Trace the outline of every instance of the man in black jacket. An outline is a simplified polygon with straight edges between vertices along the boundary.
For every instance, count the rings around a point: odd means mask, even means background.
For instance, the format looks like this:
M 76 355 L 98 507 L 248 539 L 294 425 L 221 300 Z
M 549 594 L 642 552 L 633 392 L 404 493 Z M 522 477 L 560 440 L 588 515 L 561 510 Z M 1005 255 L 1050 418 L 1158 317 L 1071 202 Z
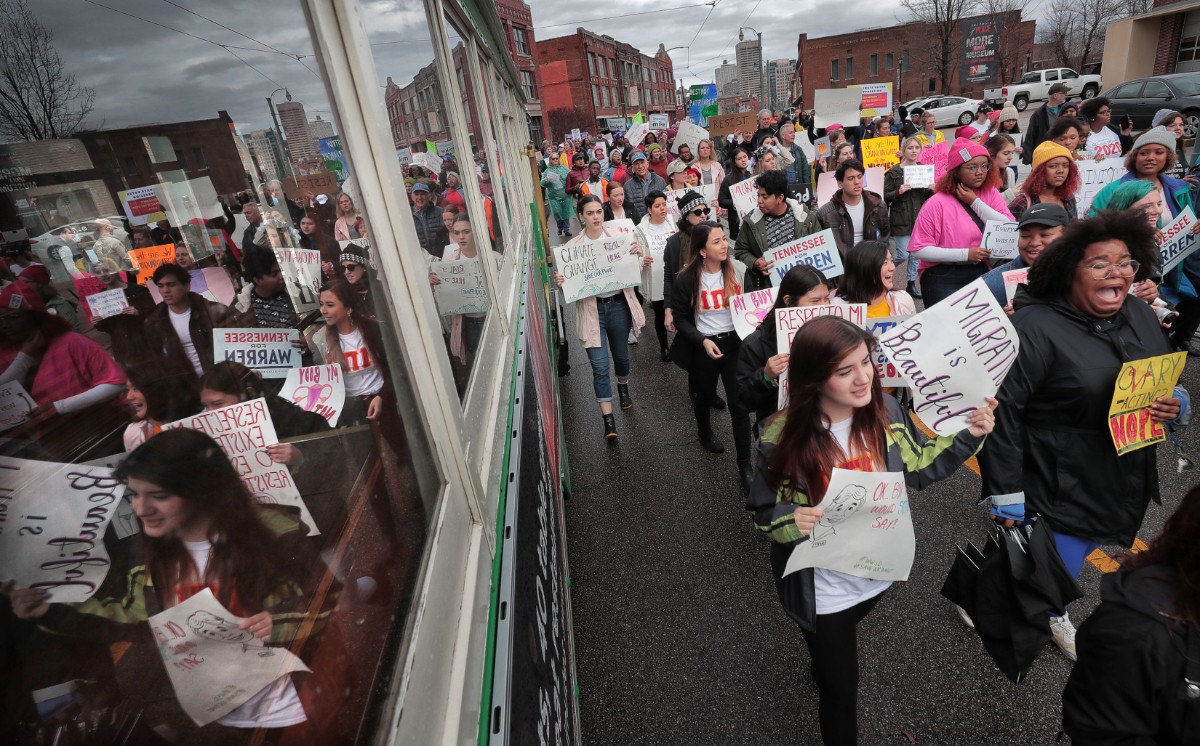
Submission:
M 164 374 L 176 376 L 197 385 L 199 378 L 214 365 L 214 349 L 213 328 L 221 325 L 227 311 L 226 305 L 211 302 L 190 290 L 191 279 L 188 272 L 176 264 L 163 264 L 156 268 L 152 278 L 162 297 L 162 302 L 145 319 L 146 340 L 151 350 L 162 361 Z
M 1056 83 L 1050 87 L 1048 94 L 1049 98 L 1045 104 L 1034 111 L 1029 122 L 1022 144 L 1022 162 L 1027 165 L 1031 165 L 1034 149 L 1045 140 L 1047 134 L 1054 122 L 1062 105 L 1066 100 L 1070 87 L 1063 83 Z
M 243 256 L 251 252 L 255 248 L 254 239 L 258 229 L 262 223 L 262 217 L 259 205 L 255 202 L 247 202 L 243 207 L 242 213 L 247 222 L 247 227 L 244 229 L 241 244 L 241 249 Z
M 835 173 L 838 187 L 830 201 L 818 209 L 817 216 L 823 227 L 832 230 L 839 250 L 843 257 L 858 243 L 865 240 L 875 240 L 887 242 L 890 237 L 890 226 L 888 209 L 880 195 L 864 189 L 865 166 L 857 160 L 850 160 L 839 165 Z

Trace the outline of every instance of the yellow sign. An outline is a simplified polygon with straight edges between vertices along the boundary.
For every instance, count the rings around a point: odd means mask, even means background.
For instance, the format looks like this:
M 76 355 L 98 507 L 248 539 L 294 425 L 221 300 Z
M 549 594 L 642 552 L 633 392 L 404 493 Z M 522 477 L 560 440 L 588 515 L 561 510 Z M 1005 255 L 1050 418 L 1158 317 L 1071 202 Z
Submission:
M 134 267 L 138 269 L 137 284 L 146 285 L 157 267 L 163 264 L 175 262 L 176 250 L 174 244 L 165 244 L 151 247 L 130 250 L 129 255 Z
M 1109 414 L 1109 428 L 1118 456 L 1163 441 L 1167 438 L 1162 424 L 1152 419 L 1150 408 L 1157 398 L 1171 397 L 1186 363 L 1186 352 L 1178 352 L 1165 355 L 1129 362 L 1122 367 L 1118 375 Z
M 877 167 L 890 168 L 900 162 L 898 153 L 899 147 L 899 136 L 894 136 L 863 139 L 860 143 L 864 165 L 868 168 Z

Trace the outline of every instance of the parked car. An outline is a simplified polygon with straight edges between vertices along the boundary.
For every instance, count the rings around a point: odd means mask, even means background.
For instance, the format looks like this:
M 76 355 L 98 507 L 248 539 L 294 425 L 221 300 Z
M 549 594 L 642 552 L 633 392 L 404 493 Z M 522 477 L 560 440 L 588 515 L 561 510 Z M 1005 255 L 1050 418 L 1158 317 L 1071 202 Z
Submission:
M 1064 83 L 1070 87 L 1070 96 L 1088 99 L 1097 95 L 1101 86 L 1101 77 L 1097 75 L 1082 75 L 1069 68 L 1050 68 L 1050 69 L 1031 71 L 1024 74 L 1019 82 L 984 90 L 984 100 L 991 104 L 1001 104 L 1005 101 L 1010 101 L 1019 112 L 1025 111 L 1031 102 L 1046 100 L 1049 94 L 1049 88 L 1058 83 Z
M 911 112 L 917 107 L 934 113 L 936 117 L 936 126 L 941 127 L 970 124 L 974 119 L 976 112 L 983 102 L 977 99 L 970 99 L 959 96 L 933 96 L 913 100 L 904 104 L 907 111 Z
M 87 253 L 98 235 L 95 223 L 97 217 L 60 226 L 40 235 L 31 238 L 30 243 L 35 255 L 39 261 L 47 266 L 55 283 L 71 281 L 70 273 L 80 271 L 80 262 L 85 269 L 91 266 Z M 130 239 L 123 227 L 123 216 L 104 216 L 114 227 L 112 235 L 129 247 Z
M 1154 114 L 1160 109 L 1171 109 L 1183 112 L 1185 116 L 1185 138 L 1195 138 L 1200 127 L 1200 73 L 1190 72 L 1140 78 L 1122 83 L 1102 93 L 1109 100 L 1112 117 L 1114 122 L 1128 116 L 1132 119 L 1135 130 L 1143 130 L 1150 127 Z

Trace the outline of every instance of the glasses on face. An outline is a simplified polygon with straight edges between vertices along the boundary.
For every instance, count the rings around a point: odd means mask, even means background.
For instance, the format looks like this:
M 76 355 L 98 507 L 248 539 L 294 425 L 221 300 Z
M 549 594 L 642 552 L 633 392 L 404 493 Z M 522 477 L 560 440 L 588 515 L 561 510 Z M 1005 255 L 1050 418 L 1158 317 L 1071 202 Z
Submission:
M 1100 262 L 1095 263 L 1086 266 L 1090 276 L 1096 280 L 1104 280 L 1109 278 L 1115 273 L 1121 277 L 1133 277 L 1137 272 L 1140 267 L 1140 263 L 1135 260 L 1126 260 L 1120 263 Z
M 698 217 L 708 217 L 710 214 L 710 210 L 707 208 L 697 208 L 690 211 L 690 213 Z
M 975 174 L 985 173 L 990 168 L 990 164 L 968 164 L 961 167 L 964 171 Z
M 341 264 L 341 270 L 346 273 L 356 271 L 360 269 L 362 265 L 354 264 Z

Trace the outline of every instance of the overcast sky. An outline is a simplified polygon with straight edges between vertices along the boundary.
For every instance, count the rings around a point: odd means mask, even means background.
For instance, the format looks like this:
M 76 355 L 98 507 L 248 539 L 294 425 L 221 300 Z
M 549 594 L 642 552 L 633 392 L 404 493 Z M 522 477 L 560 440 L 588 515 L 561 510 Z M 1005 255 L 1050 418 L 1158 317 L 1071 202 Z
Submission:
M 282 86 L 306 106 L 309 117 L 331 119 L 330 107 L 298 0 L 49 0 L 32 0 L 33 13 L 56 34 L 55 47 L 78 82 L 96 89 L 96 109 L 89 122 L 95 128 L 215 117 L 218 110 L 227 110 L 242 131 L 270 126 L 266 97 Z M 611 0 L 587 4 L 566 0 L 535 0 L 531 5 L 537 39 L 571 34 L 578 25 L 608 35 L 653 54 L 659 45 L 689 47 L 672 51 L 676 77 L 689 84 L 713 81 L 713 71 L 725 58 L 734 61 L 738 26 L 749 26 L 763 33 L 764 59 L 795 58 L 797 35 L 803 29 L 812 37 L 895 24 L 904 14 L 897 0 L 864 3 L 790 3 L 749 0 L 720 0 L 709 15 L 709 6 L 691 7 L 697 0 L 667 0 L 653 5 L 637 0 Z M 365 24 L 369 32 L 380 84 L 389 76 L 402 86 L 434 58 L 422 4 L 414 0 L 363 0 Z

